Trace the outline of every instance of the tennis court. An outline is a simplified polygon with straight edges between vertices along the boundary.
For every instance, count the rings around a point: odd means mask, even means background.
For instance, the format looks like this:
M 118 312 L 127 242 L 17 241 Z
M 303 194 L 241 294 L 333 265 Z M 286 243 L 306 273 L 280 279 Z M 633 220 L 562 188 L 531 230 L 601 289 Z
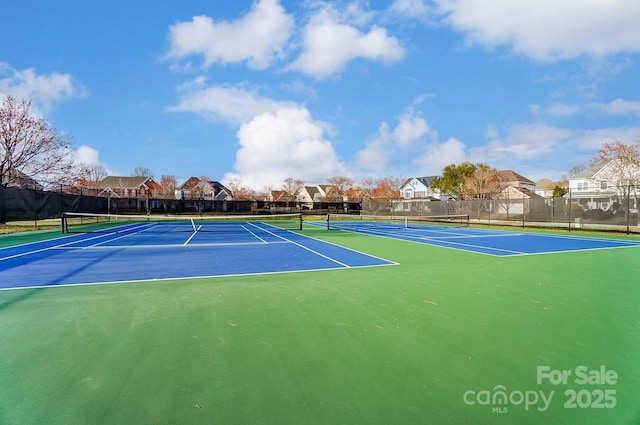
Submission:
M 62 238 L 0 249 L 0 289 L 27 288 L 67 285 L 111 283 L 149 280 L 215 277 L 249 274 L 277 273 L 388 265 L 395 263 L 289 231 L 300 226 L 300 215 L 265 217 L 233 217 L 222 220 L 214 217 L 176 220 L 160 217 L 76 215 L 85 221 L 75 226 L 67 226 L 66 217 L 63 226 L 68 235 Z
M 638 236 L 513 231 L 442 224 L 425 234 L 419 229 L 370 225 L 376 232 L 329 230 L 325 219 L 304 221 L 302 231 L 297 220 L 210 224 L 196 220 L 177 223 L 89 221 L 72 219 L 65 235 L 58 230 L 0 237 L 0 285 L 20 288 L 0 291 L 0 423 L 5 424 L 339 424 L 604 424 L 636 425 L 639 419 L 640 357 L 640 249 Z M 549 245 L 569 245 L 546 255 L 530 255 L 515 242 L 523 235 L 538 236 L 545 249 L 532 248 L 531 253 L 548 252 Z M 496 254 L 451 244 L 463 238 L 464 243 L 519 253 Z M 574 240 L 587 239 L 611 245 L 573 246 Z
M 327 224 L 328 229 L 356 232 L 375 236 L 384 237 L 495 256 L 513 256 L 556 253 L 589 250 L 597 250 L 621 248 L 631 248 L 640 246 L 640 242 L 635 241 L 606 238 L 523 232 L 509 230 L 474 228 L 469 227 L 468 216 L 449 216 L 435 217 L 433 222 L 428 217 L 421 221 L 419 217 L 356 216 L 328 215 Z

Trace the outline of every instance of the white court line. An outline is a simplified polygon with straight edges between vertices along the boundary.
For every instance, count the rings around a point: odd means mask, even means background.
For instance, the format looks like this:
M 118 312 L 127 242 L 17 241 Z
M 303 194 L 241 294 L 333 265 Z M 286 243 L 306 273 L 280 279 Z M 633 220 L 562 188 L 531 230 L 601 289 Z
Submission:
M 293 233 L 298 236 L 316 241 L 324 244 L 328 244 L 336 247 L 342 249 L 356 253 L 362 255 L 373 258 L 390 263 L 393 265 L 399 265 L 399 263 L 390 260 L 385 258 L 380 257 L 361 251 L 350 248 L 331 242 L 312 237 L 304 234 L 298 233 Z M 275 226 L 270 225 L 265 223 L 260 223 L 266 226 L 273 227 L 279 229 Z M 366 266 L 351 266 L 354 267 L 368 267 Z
M 240 246 L 247 245 L 249 246 L 266 245 L 262 242 L 221 242 L 219 243 L 201 243 L 185 245 L 181 243 L 171 244 L 134 245 L 94 245 L 87 247 L 76 248 L 74 247 L 57 247 L 52 249 L 61 250 L 75 250 L 79 249 L 88 250 L 106 250 L 115 249 L 119 250 L 126 249 L 142 249 L 140 248 L 148 249 L 159 248 L 163 249 L 174 248 L 179 248 L 196 249 L 200 247 L 234 246 Z M 276 241 L 269 244 L 283 244 L 288 243 L 287 241 Z
M 212 275 L 160 278 L 155 278 L 132 280 L 94 282 L 74 283 L 50 285 L 40 285 L 4 288 L 0 288 L 0 291 L 6 291 L 32 289 L 49 289 L 61 287 L 86 286 L 137 283 L 149 283 L 151 284 L 159 282 L 209 279 L 216 278 L 228 278 L 248 276 L 272 275 L 294 273 L 319 272 L 335 270 L 344 270 L 344 267 L 327 267 L 329 268 L 308 269 L 283 271 L 265 272 L 243 273 L 234 274 Z M 379 264 L 375 265 L 357 266 L 349 267 L 353 269 L 373 267 L 380 267 L 389 266 L 395 264 Z
M 244 225 L 240 226 L 246 231 L 250 233 L 250 234 L 258 239 L 264 243 L 267 244 L 268 242 L 260 237 Z M 257 226 L 253 226 L 259 228 L 262 230 L 264 230 Z M 251 225 L 254 225 L 250 223 L 248 223 Z
M 187 246 L 191 240 L 195 237 L 197 233 L 202 227 L 202 225 L 198 226 L 200 227 L 195 228 L 194 232 L 191 235 L 184 243 L 183 246 Z
M 16 254 L 9 256 L 4 257 L 0 257 L 0 261 L 16 258 L 50 250 L 59 249 L 65 247 L 72 249 L 85 248 L 83 247 L 79 247 L 73 248 L 68 245 L 70 245 L 95 239 L 97 239 L 111 235 L 115 233 L 110 233 L 108 234 L 103 234 L 95 236 L 90 238 L 73 241 L 62 244 L 50 246 L 45 248 L 33 250 Z M 44 242 L 43 240 L 39 242 Z M 29 244 L 25 244 L 25 246 Z
M 430 238 L 422 236 L 412 236 L 405 233 L 386 231 L 361 230 L 339 229 L 339 230 L 348 232 L 375 236 L 414 243 L 425 244 L 438 247 L 461 250 L 468 252 L 494 256 L 501 256 L 499 255 L 473 250 L 443 245 L 447 242 L 437 238 Z M 497 248 L 493 248 L 480 245 L 463 244 L 461 243 L 451 242 L 448 244 L 455 245 L 464 246 L 491 251 L 508 253 L 512 255 L 528 255 L 527 253 L 519 251 L 515 251 Z M 428 243 L 430 239 L 433 243 Z
M 353 266 L 350 266 L 337 260 L 325 255 L 303 245 L 276 234 L 266 229 L 262 228 L 258 226 L 253 223 L 249 223 L 250 225 L 260 229 L 276 237 L 284 240 L 306 250 L 326 259 L 330 261 L 340 265 L 346 268 L 350 268 Z M 260 224 L 268 225 L 264 223 Z M 274 228 L 278 228 L 275 225 Z
M 407 241 L 408 242 L 426 244 L 433 246 L 451 249 L 455 249 L 485 255 L 503 257 L 511 257 L 574 252 L 604 250 L 639 247 L 640 243 L 624 239 L 610 239 L 594 237 L 587 237 L 568 235 L 561 235 L 534 233 L 521 233 L 523 232 L 512 233 L 504 230 L 504 234 L 482 235 L 467 235 L 466 238 L 474 238 L 512 236 L 533 236 L 550 238 L 569 239 L 584 241 L 594 241 L 611 243 L 619 246 L 604 247 L 582 248 L 548 251 L 528 252 L 489 247 L 482 245 L 467 244 L 456 242 L 447 242 L 446 238 L 422 236 L 407 235 L 407 233 L 395 231 L 377 231 L 366 229 L 357 229 L 337 228 L 340 230 L 356 233 Z M 497 253 L 505 253 L 506 255 L 493 254 L 489 252 L 478 251 L 478 249 L 488 251 L 493 251 Z M 458 237 L 452 236 L 449 238 L 464 238 L 465 236 Z

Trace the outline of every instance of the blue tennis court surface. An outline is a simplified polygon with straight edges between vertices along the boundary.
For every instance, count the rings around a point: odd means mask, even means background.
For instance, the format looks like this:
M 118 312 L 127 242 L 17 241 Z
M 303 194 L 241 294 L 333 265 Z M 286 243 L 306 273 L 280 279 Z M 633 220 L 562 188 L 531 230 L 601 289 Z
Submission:
M 453 227 L 415 224 L 409 228 L 397 223 L 388 223 L 377 221 L 371 222 L 356 219 L 352 220 L 338 221 L 332 223 L 332 229 L 342 230 L 436 246 L 502 257 L 511 256 L 541 254 L 604 249 L 640 247 L 640 241 L 610 239 L 604 238 L 585 237 L 519 232 L 511 230 L 502 230 L 462 227 Z
M 233 230 L 222 228 L 218 231 L 156 231 L 153 225 L 139 225 L 110 229 L 101 233 L 83 233 L 46 241 L 0 249 L 0 289 L 123 282 L 162 279 L 173 279 L 303 271 L 390 265 L 395 263 L 275 227 L 264 223 L 236 223 Z

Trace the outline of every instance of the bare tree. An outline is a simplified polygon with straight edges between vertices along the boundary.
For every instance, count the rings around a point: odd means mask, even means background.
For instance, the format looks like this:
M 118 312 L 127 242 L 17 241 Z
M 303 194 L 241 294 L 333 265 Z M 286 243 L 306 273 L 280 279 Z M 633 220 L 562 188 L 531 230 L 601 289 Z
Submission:
M 79 164 L 77 174 L 78 172 L 76 183 L 79 187 L 84 188 L 94 188 L 98 182 L 107 177 L 107 172 L 106 168 L 102 165 L 98 164 L 86 164 L 82 163 L 84 164 Z
M 231 192 L 231 194 L 234 200 L 253 200 L 256 196 L 256 192 L 252 189 L 242 185 L 241 181 L 237 179 L 230 180 L 226 185 Z
M 586 166 L 582 165 L 575 165 L 569 169 L 569 176 L 573 177 L 574 176 L 586 169 Z
M 167 199 L 175 199 L 175 193 L 177 186 L 177 180 L 175 176 L 171 175 L 162 175 L 159 184 L 161 189 L 160 191 L 162 198 Z
M 351 178 L 343 176 L 335 176 L 328 179 L 327 181 L 330 186 L 329 193 L 327 193 L 327 197 L 329 201 L 343 201 L 346 190 L 353 184 L 353 180 Z
M 400 199 L 400 189 L 402 185 L 406 179 L 400 176 L 388 176 L 384 178 L 379 180 L 373 192 L 375 197 L 376 201 L 381 202 L 386 202 L 394 200 Z
M 133 175 L 135 177 L 144 177 L 153 178 L 153 172 L 149 168 L 141 166 L 138 166 L 134 168 Z
M 501 181 L 497 170 L 484 163 L 475 164 L 475 169 L 471 175 L 465 178 L 464 183 L 464 192 L 473 198 L 478 199 L 489 199 L 492 194 L 496 194 L 502 191 L 506 185 Z
M 73 157 L 70 142 L 67 137 L 56 130 L 50 122 L 43 118 L 35 115 L 31 110 L 32 106 L 31 101 L 23 100 L 17 100 L 11 96 L 7 96 L 2 102 L 0 109 L 0 186 L 9 185 L 11 176 L 20 173 L 33 178 L 39 177 L 53 180 L 68 177 L 73 169 Z
M 286 192 L 288 199 L 288 204 L 291 202 L 296 203 L 301 192 L 304 187 L 304 182 L 301 180 L 297 180 L 290 177 L 284 180 L 283 191 Z
M 175 198 L 175 192 L 177 188 L 177 180 L 175 176 L 171 175 L 162 175 L 159 183 L 160 189 L 160 193 L 162 200 L 163 207 L 165 211 L 165 214 L 168 214 L 169 205 L 171 199 L 172 203 Z
M 375 180 L 371 177 L 366 177 L 359 182 L 357 186 L 360 191 L 360 201 L 371 199 L 373 196 L 373 192 L 376 186 Z
M 631 207 L 630 199 L 634 196 L 636 205 L 638 204 L 638 192 L 640 184 L 640 140 L 630 144 L 626 144 L 621 141 L 617 141 L 603 144 L 598 153 L 591 161 L 591 165 L 604 166 L 602 174 L 597 177 L 604 183 L 615 186 L 607 189 L 615 191 L 627 205 L 625 212 L 628 218 L 629 211 Z

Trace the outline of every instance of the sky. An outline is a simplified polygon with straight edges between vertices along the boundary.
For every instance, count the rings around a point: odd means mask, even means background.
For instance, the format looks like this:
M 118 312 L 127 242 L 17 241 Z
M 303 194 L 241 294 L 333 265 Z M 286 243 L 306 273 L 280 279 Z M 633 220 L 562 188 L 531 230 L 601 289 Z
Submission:
M 206 176 L 224 183 L 232 181 L 254 189 L 279 188 L 287 177 L 318 185 L 335 176 L 348 176 L 356 183 L 365 178 L 430 176 L 440 174 L 446 165 L 467 161 L 513 170 L 532 180 L 563 178 L 574 165 L 587 165 L 603 143 L 618 140 L 629 143 L 640 139 L 640 3 L 636 0 L 390 0 L 386 1 L 254 0 L 148 0 L 99 2 L 24 0 L 4 3 L 0 39 L 0 95 L 31 99 L 35 110 L 72 138 L 76 162 L 103 165 L 111 175 L 132 175 L 136 167 L 148 167 L 158 181 L 162 175 L 173 175 L 181 182 L 192 176 Z

